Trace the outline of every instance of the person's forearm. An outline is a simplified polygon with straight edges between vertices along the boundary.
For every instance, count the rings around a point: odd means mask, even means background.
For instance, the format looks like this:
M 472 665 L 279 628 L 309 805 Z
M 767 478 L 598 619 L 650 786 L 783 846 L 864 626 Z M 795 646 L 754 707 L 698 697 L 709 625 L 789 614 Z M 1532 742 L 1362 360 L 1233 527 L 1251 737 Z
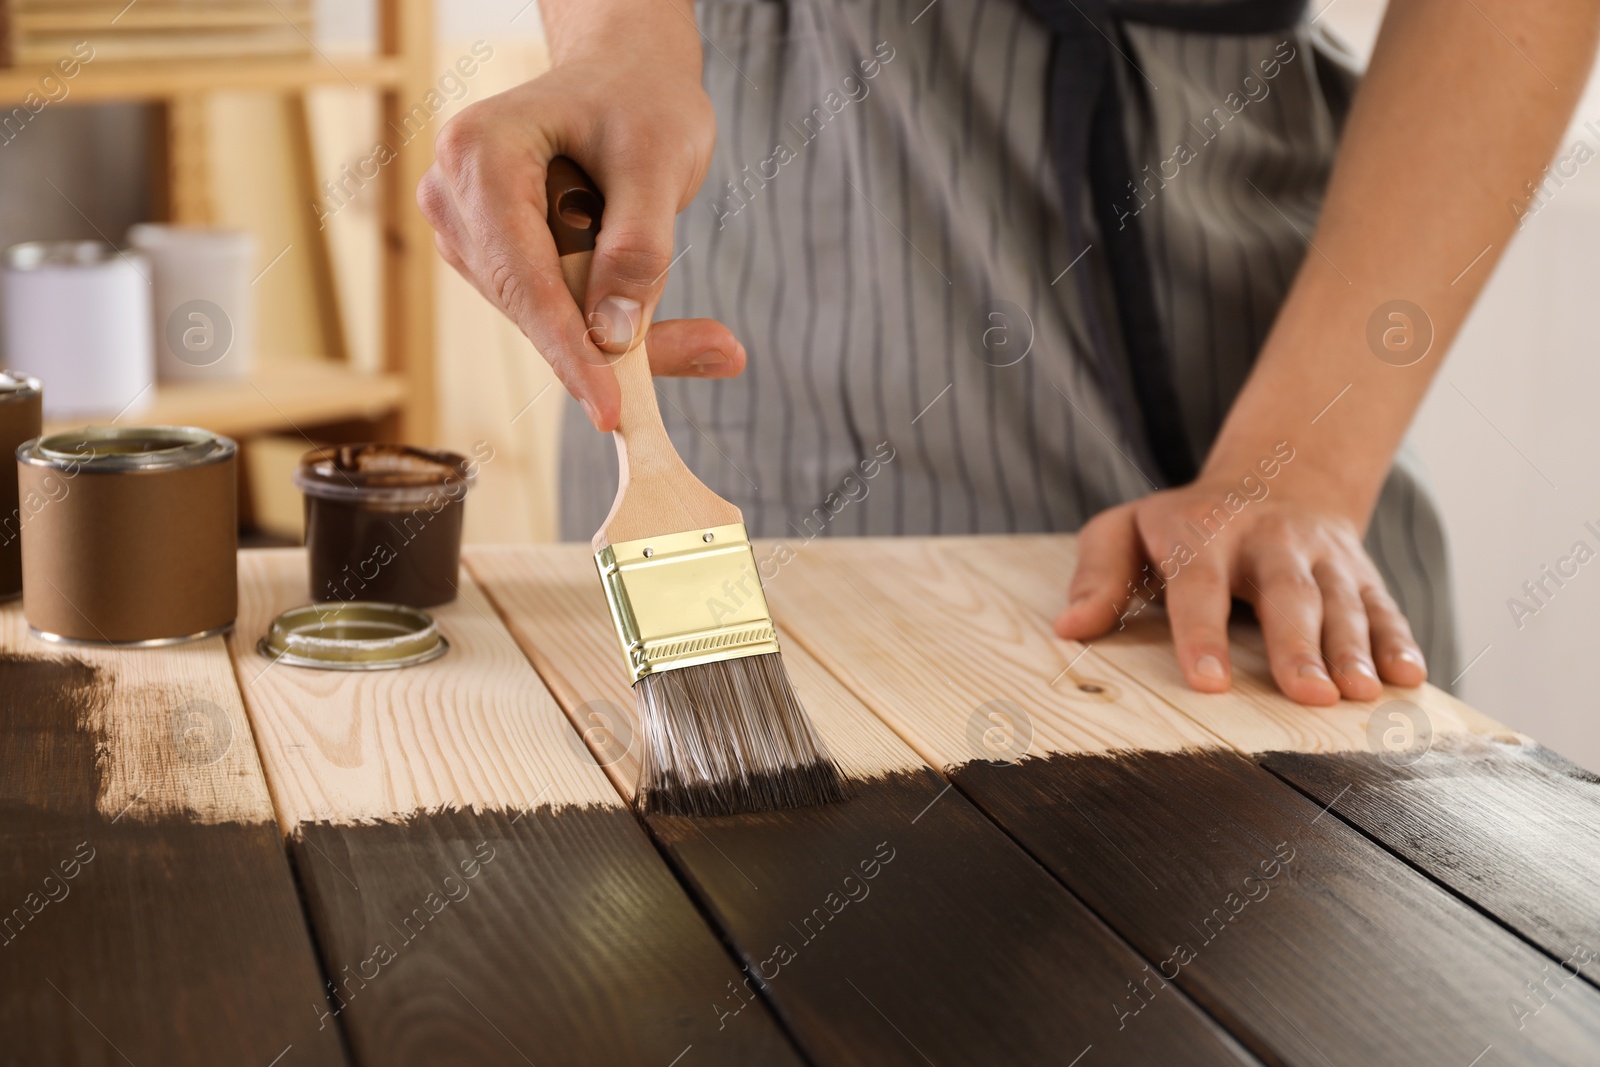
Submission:
M 1296 449 L 1291 480 L 1364 527 L 1403 435 L 1468 311 L 1512 235 L 1528 200 L 1528 182 L 1537 186 L 1585 82 L 1596 47 L 1597 4 L 1566 0 L 1531 4 L 1510 0 L 1393 0 L 1345 132 L 1310 250 L 1252 373 L 1208 457 L 1202 477 L 1236 478 L 1284 440 Z M 1432 342 L 1425 358 L 1406 367 L 1403 347 L 1380 359 L 1368 342 L 1369 322 L 1381 306 L 1398 299 L 1412 302 L 1431 320 Z
M 553 67 L 578 56 L 603 57 L 617 63 L 632 63 L 665 61 L 694 64 L 697 76 L 701 49 L 691 0 L 541 0 L 540 6 Z

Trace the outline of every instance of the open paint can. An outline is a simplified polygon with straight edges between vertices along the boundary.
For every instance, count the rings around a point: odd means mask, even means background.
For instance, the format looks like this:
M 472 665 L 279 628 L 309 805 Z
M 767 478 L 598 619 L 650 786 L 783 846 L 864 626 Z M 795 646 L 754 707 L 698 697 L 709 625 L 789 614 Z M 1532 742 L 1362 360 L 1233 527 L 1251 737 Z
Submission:
M 394 444 L 356 444 L 315 450 L 304 456 L 293 478 L 305 496 L 305 522 L 312 601 L 374 601 L 425 608 L 453 600 L 457 595 L 464 500 L 475 479 L 475 468 L 461 455 Z
M 23 508 L 19 497 L 16 467 L 10 458 L 21 444 L 40 435 L 42 428 L 41 388 L 38 380 L 0 369 L 0 454 L 0 522 L 0 600 L 9 599 L 21 592 L 21 526 L 32 507 L 41 507 L 48 503 L 48 497 L 29 502 L 30 508 Z
M 31 630 L 45 639 L 101 644 L 162 645 L 219 633 L 231 626 L 237 612 L 237 451 L 234 442 L 201 429 L 178 427 L 97 427 L 43 436 L 16 449 L 19 492 L 48 500 L 22 525 L 23 609 Z

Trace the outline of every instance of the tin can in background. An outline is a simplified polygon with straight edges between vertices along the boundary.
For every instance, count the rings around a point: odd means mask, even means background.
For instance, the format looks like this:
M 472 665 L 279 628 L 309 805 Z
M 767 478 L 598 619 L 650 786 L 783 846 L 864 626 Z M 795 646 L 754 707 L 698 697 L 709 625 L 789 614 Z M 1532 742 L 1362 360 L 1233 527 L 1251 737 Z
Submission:
M 13 366 L 27 366 L 51 385 L 42 410 L 48 419 L 135 412 L 147 399 L 155 377 L 151 333 L 150 267 L 134 253 L 125 253 L 99 241 L 24 243 L 7 248 L 0 273 L 5 298 L 4 357 Z
M 129 228 L 128 243 L 141 252 L 150 264 L 153 295 L 152 338 L 159 381 L 239 380 L 247 377 L 253 367 L 256 317 L 251 275 L 257 252 L 255 237 L 247 231 L 212 227 L 142 223 Z

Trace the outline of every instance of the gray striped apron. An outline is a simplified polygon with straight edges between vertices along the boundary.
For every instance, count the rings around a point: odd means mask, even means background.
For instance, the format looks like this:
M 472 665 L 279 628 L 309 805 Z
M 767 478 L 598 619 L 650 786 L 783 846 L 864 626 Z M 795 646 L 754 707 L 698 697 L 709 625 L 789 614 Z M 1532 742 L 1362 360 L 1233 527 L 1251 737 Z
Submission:
M 1275 32 L 1217 32 L 1154 13 L 1080 1 L 1082 28 L 1051 15 L 1051 27 L 1015 0 L 700 0 L 706 86 L 718 113 L 718 141 L 709 177 L 676 226 L 676 261 L 656 317 L 711 316 L 728 324 L 749 350 L 749 369 L 734 381 L 659 380 L 662 413 L 676 447 L 703 481 L 742 509 L 752 535 L 802 541 L 821 536 L 958 534 L 1074 530 L 1100 510 L 1181 480 L 1210 446 L 1282 303 L 1313 229 L 1354 77 L 1331 43 L 1304 21 Z M 1411 621 L 1437 683 L 1456 671 L 1454 614 L 1443 527 L 1412 456 L 1402 451 L 1384 487 L 1366 542 L 1386 582 Z M 615 452 L 572 405 L 564 424 L 561 481 L 562 536 L 586 541 L 605 516 L 615 485 Z M 1098 39 L 1122 124 L 1112 131 L 1089 103 L 1068 119 L 1050 95 L 1082 70 Z M 1075 159 L 1120 146 L 1127 170 L 1062 181 L 1063 120 L 1086 139 Z M 1066 73 L 1051 57 L 1077 47 Z M 1185 2 L 1182 14 L 1220 6 Z

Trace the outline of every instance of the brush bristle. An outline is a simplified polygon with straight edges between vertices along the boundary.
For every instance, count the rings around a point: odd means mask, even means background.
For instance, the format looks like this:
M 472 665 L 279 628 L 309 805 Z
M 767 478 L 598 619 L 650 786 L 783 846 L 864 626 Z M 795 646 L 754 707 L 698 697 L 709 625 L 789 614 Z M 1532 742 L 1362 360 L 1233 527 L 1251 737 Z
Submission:
M 711 816 L 820 804 L 844 799 L 844 777 L 813 728 L 790 683 L 780 653 L 771 653 L 647 674 L 635 687 L 644 744 L 636 801 L 643 813 Z

